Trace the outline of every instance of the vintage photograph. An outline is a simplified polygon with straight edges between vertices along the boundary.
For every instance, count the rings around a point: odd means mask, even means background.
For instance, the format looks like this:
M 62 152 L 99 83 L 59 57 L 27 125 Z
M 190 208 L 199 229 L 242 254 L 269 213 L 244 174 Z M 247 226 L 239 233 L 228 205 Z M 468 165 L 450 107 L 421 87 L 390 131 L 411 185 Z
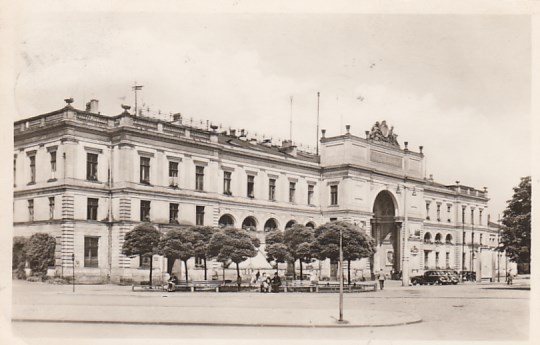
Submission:
M 529 341 L 531 328 L 531 130 L 532 18 L 526 14 L 383 13 L 359 11 L 240 9 L 135 7 L 46 5 L 29 2 L 17 12 L 12 112 L 6 115 L 13 134 L 13 150 L 5 153 L 5 164 L 12 163 L 12 175 L 3 179 L 3 191 L 12 198 L 12 223 L 5 239 L 12 258 L 9 326 L 13 339 L 25 344 L 60 343 L 83 337 L 87 342 L 186 339 L 215 342 L 256 341 Z

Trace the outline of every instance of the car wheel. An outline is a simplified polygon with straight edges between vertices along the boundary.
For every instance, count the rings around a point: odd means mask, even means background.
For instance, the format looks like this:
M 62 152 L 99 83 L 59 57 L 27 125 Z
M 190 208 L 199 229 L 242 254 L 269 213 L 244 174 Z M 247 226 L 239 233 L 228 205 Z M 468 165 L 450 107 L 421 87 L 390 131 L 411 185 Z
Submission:
M 416 286 L 418 284 L 416 280 L 413 280 L 412 283 L 413 286 Z

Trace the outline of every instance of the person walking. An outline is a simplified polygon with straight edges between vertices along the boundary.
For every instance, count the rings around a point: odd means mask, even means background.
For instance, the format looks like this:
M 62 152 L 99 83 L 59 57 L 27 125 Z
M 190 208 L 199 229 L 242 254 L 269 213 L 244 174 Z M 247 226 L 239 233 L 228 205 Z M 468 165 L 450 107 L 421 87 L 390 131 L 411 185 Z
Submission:
M 378 275 L 378 278 L 380 289 L 381 290 L 385 289 L 384 288 L 384 283 L 386 278 L 382 268 L 380 271 Z
M 507 285 L 513 285 L 513 276 L 511 270 L 509 270 L 507 274 Z

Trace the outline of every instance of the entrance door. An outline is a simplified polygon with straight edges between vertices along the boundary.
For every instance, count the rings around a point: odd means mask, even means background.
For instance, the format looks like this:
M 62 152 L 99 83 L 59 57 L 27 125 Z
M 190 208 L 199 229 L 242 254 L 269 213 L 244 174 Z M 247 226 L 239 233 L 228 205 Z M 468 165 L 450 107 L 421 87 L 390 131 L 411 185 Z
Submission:
M 375 216 L 372 220 L 372 234 L 376 242 L 377 251 L 371 261 L 372 265 L 372 273 L 380 272 L 381 268 L 388 276 L 392 272 L 399 272 L 401 269 L 401 261 L 400 263 L 401 252 L 400 223 L 396 223 L 395 218 L 395 206 L 392 195 L 387 190 L 379 193 L 375 200 L 373 211 Z

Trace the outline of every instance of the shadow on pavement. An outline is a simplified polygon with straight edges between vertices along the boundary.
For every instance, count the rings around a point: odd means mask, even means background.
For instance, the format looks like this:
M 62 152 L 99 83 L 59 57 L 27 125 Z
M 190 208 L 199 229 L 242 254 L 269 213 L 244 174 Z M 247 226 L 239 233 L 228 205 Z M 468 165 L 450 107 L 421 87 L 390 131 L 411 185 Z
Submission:
M 480 289 L 495 290 L 526 290 L 530 291 L 530 286 L 503 286 L 499 287 L 486 287 Z

